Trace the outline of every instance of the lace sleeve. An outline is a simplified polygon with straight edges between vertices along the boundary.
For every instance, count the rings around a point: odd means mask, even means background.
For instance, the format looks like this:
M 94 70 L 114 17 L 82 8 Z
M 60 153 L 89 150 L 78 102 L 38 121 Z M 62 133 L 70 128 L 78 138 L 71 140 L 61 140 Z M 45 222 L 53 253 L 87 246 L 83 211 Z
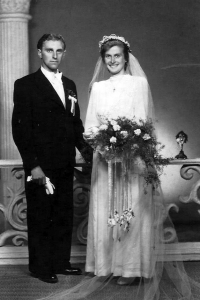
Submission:
M 98 94 L 98 90 L 97 87 L 98 83 L 94 83 L 90 94 L 88 106 L 86 115 L 85 126 L 85 131 L 88 131 L 90 127 L 98 126 L 99 124 L 99 122 L 97 118 L 96 110 L 96 106 Z

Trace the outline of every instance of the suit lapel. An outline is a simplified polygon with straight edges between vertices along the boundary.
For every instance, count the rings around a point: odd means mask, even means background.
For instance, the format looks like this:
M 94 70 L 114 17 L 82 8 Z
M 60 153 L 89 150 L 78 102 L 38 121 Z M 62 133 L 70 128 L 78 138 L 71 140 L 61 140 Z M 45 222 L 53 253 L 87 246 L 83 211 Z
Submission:
M 41 90 L 42 94 L 49 98 L 50 99 L 54 101 L 59 105 L 61 105 L 64 109 L 64 106 L 60 98 L 55 90 L 49 81 L 42 72 L 40 68 L 35 74 L 35 80 L 37 87 Z M 66 101 L 68 98 L 68 94 L 67 96 L 65 91 L 65 97 Z
M 65 94 L 65 100 L 66 106 L 66 110 L 70 110 L 71 112 L 71 102 L 68 98 L 69 94 L 68 86 L 67 85 L 64 77 L 62 76 L 63 85 Z

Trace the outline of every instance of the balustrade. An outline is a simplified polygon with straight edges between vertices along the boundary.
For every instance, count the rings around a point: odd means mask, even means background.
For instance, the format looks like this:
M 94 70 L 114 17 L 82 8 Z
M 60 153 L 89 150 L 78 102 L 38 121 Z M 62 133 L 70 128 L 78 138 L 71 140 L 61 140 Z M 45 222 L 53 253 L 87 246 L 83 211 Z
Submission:
M 24 173 L 21 160 L 0 160 L 0 169 L 10 168 L 12 175 L 19 183 L 16 189 L 10 188 L 8 185 L 7 189 L 8 195 L 7 194 L 8 203 L 0 203 L 0 219 L 6 224 L 0 230 L 0 264 L 28 264 L 27 237 L 26 212 L 26 198 L 24 186 Z M 90 187 L 91 168 L 83 163 L 77 163 L 75 167 L 74 178 L 74 226 L 72 252 L 72 262 L 84 262 L 87 238 L 87 229 Z M 200 242 L 192 242 L 180 243 L 180 247 L 177 254 L 175 239 L 176 237 L 176 231 L 170 227 L 166 229 L 166 260 L 176 260 L 180 259 L 180 249 L 182 254 L 181 260 L 200 260 Z M 183 179 L 190 180 L 193 178 L 195 173 L 199 176 L 200 172 L 200 158 L 195 159 L 179 160 L 174 160 L 170 162 L 170 165 L 176 165 L 180 166 L 180 174 Z M 188 196 L 180 196 L 178 200 L 182 203 L 187 203 L 192 202 L 200 204 L 200 179 L 198 179 L 192 188 Z M 166 218 L 170 210 L 173 209 L 178 213 L 179 207 L 177 203 L 177 198 L 175 203 L 166 203 L 166 210 L 163 216 L 163 220 Z

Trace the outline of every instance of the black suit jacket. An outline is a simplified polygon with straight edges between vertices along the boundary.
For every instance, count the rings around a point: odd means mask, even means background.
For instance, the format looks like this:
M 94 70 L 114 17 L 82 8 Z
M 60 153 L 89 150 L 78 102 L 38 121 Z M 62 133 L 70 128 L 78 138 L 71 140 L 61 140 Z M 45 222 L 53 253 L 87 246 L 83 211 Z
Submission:
M 12 121 L 13 138 L 21 155 L 25 169 L 30 170 L 39 165 L 43 169 L 49 169 L 64 168 L 69 164 L 74 165 L 75 161 L 75 146 L 81 151 L 84 144 L 82 133 L 84 129 L 80 117 L 80 110 L 77 102 L 75 106 L 75 117 L 71 112 L 71 101 L 68 99 L 69 91 L 70 90 L 77 94 L 75 85 L 73 81 L 63 76 L 62 79 L 65 93 L 66 109 L 58 95 L 48 80 L 40 70 L 36 72 L 15 81 L 14 90 L 14 105 Z

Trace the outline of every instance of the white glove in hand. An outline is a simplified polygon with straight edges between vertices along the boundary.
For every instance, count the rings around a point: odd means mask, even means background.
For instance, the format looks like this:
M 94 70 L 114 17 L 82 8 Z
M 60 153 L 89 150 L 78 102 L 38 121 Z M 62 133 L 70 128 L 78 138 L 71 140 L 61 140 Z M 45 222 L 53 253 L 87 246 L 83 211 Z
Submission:
M 45 187 L 47 195 L 48 194 L 53 194 L 54 192 L 55 186 L 51 183 L 49 178 L 47 176 L 46 178 L 46 182 Z M 32 176 L 28 176 L 27 178 L 27 182 L 31 181 L 32 180 Z
M 49 178 L 47 176 L 46 179 L 46 185 L 45 183 L 46 193 L 49 194 L 53 194 L 54 192 L 55 186 L 51 183 Z

